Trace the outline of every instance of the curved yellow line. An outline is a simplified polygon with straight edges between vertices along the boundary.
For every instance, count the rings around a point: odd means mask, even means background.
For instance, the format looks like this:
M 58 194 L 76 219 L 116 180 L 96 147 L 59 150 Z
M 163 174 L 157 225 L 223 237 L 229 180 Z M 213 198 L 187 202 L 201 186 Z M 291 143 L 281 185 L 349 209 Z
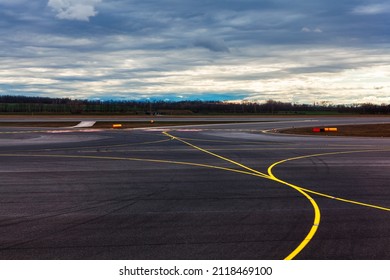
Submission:
M 252 174 L 256 174 L 257 176 L 271 180 L 288 186 L 294 189 L 300 193 L 307 198 L 310 202 L 312 206 L 314 211 L 314 215 L 313 224 L 309 232 L 304 239 L 284 260 L 291 260 L 304 249 L 307 245 L 312 239 L 316 232 L 319 226 L 320 222 L 320 210 L 317 204 L 313 198 L 299 187 L 289 183 L 281 180 L 275 177 L 272 173 L 272 168 L 268 170 L 268 175 L 248 167 L 242 164 L 204 149 L 185 141 L 178 137 L 173 136 L 167 132 L 162 132 L 167 136 L 172 138 L 196 149 L 219 158 L 234 164 L 252 172 Z
M 284 260 L 291 260 L 295 258 L 308 244 L 313 238 L 317 231 L 320 224 L 321 218 L 321 212 L 319 207 L 315 200 L 307 193 L 310 193 L 329 198 L 335 199 L 340 201 L 352 203 L 368 207 L 370 207 L 388 211 L 388 209 L 383 207 L 372 205 L 340 198 L 336 198 L 329 195 L 323 194 L 306 189 L 303 188 L 284 181 L 278 178 L 272 173 L 272 169 L 276 166 L 287 161 L 300 159 L 309 157 L 325 155 L 340 154 L 346 154 L 356 152 L 368 152 L 368 150 L 360 151 L 348 151 L 325 153 L 317 154 L 306 156 L 302 156 L 286 159 L 273 163 L 268 169 L 268 175 L 248 167 L 242 164 L 227 158 L 214 153 L 190 143 L 178 137 L 172 135 L 167 132 L 163 132 L 163 134 L 171 138 L 171 139 L 179 141 L 198 150 L 234 164 L 243 168 L 255 174 L 260 177 L 275 181 L 290 187 L 294 189 L 300 193 L 307 198 L 310 202 L 314 211 L 313 223 L 307 235 L 301 242 Z M 377 151 L 376 149 L 371 151 Z
M 338 152 L 322 153 L 310 155 L 300 156 L 292 158 L 285 159 L 274 163 L 268 167 L 268 173 L 270 177 L 274 180 L 289 186 L 295 189 L 301 193 L 310 200 L 315 212 L 313 224 L 308 234 L 305 238 L 299 245 L 290 255 L 285 258 L 285 260 L 290 260 L 294 258 L 299 252 L 301 252 L 314 236 L 318 228 L 320 221 L 321 213 L 320 215 L 320 210 L 317 204 L 307 193 L 311 193 L 320 196 L 344 202 L 372 208 L 374 208 L 386 211 L 390 211 L 390 209 L 383 207 L 364 203 L 340 198 L 299 187 L 290 183 L 284 181 L 278 178 L 273 174 L 272 169 L 276 166 L 285 162 L 295 160 L 312 157 L 322 156 L 327 155 L 331 155 L 344 154 L 365 152 L 380 151 L 389 151 L 389 148 L 384 150 L 366 150 L 348 151 Z
M 313 207 L 314 213 L 313 223 L 309 231 L 309 232 L 300 244 L 286 257 L 285 256 L 285 260 L 291 260 L 296 257 L 296 255 L 300 253 L 307 245 L 313 238 L 320 224 L 321 216 L 320 208 L 314 199 L 301 188 L 297 186 L 290 183 L 284 181 L 274 176 L 272 172 L 272 168 L 267 170 L 269 171 L 268 172 L 271 180 L 281 183 L 290 187 L 294 189 L 300 193 L 308 199 Z
M 299 192 L 309 200 L 314 210 L 314 215 L 313 224 L 311 227 L 309 232 L 303 240 L 284 260 L 290 260 L 296 257 L 307 245 L 313 238 L 319 226 L 321 218 L 320 210 L 316 202 L 308 193 L 310 193 L 328 198 L 369 207 L 390 211 L 390 209 L 382 207 L 334 197 L 333 196 L 317 192 L 297 186 L 282 180 L 273 175 L 272 170 L 275 166 L 288 161 L 317 156 L 337 154 L 342 154 L 375 151 L 381 151 L 383 150 L 367 150 L 336 152 L 310 155 L 302 156 L 286 159 L 273 163 L 268 169 L 268 175 L 248 167 L 244 165 L 194 145 L 170 134 L 164 131 L 165 135 L 171 138 L 171 140 L 177 140 L 196 149 L 234 164 L 248 170 L 247 171 L 204 164 L 185 162 L 164 160 L 135 158 L 115 157 L 90 156 L 70 155 L 41 155 L 5 154 L 0 154 L 0 156 L 21 157 L 51 157 L 74 158 L 96 159 L 111 160 L 121 160 L 138 161 L 175 164 L 185 165 L 208 168 L 216 169 L 264 178 L 283 184 L 292 188 Z M 387 149 L 383 151 L 389 151 L 389 149 Z
M 272 173 L 272 169 L 276 166 L 286 162 L 289 161 L 297 160 L 307 158 L 323 156 L 332 155 L 345 154 L 358 153 L 373 152 L 390 151 L 390 149 L 372 149 L 368 150 L 361 150 L 345 151 L 339 152 L 321 153 L 302 156 L 295 157 L 286 159 L 273 163 L 268 169 L 268 173 L 271 177 L 275 177 L 276 178 Z M 331 199 L 343 202 L 362 206 L 381 210 L 386 211 L 390 211 L 390 208 L 380 206 L 356 201 L 338 197 L 323 193 L 300 187 L 299 187 L 302 191 L 320 196 Z

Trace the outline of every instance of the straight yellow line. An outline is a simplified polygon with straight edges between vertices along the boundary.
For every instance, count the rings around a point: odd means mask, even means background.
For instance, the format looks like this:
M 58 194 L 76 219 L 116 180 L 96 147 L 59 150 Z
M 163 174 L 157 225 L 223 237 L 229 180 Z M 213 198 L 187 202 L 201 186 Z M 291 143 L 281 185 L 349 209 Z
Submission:
M 179 139 L 186 140 L 201 142 L 204 142 L 219 143 L 243 144 L 248 145 L 259 145 L 263 143 L 255 142 L 249 142 L 251 141 L 245 142 L 232 141 L 224 140 L 214 140 L 206 139 L 190 138 L 184 137 Z M 275 142 L 273 144 L 283 145 L 286 143 Z M 287 144 L 290 145 L 298 145 L 296 144 Z
M 214 153 L 199 147 L 188 142 L 183 140 L 182 139 L 172 135 L 167 132 L 163 132 L 163 134 L 173 139 L 183 143 L 205 153 L 209 154 L 213 156 L 221 159 L 225 161 L 229 162 L 233 164 L 241 167 L 252 172 L 261 176 L 262 177 L 266 178 L 270 177 L 268 175 L 253 169 L 242 164 L 227 158 Z
M 366 150 L 358 150 L 335 152 L 324 153 L 320 153 L 308 155 L 301 156 L 295 157 L 290 158 L 279 161 L 272 164 L 268 169 L 268 173 L 275 166 L 285 162 L 295 160 L 307 158 L 314 157 L 330 155 L 348 154 L 355 153 L 376 152 L 385 151 L 390 151 L 390 149 L 368 149 Z
M 52 152 L 53 151 L 69 151 L 83 149 L 91 149 L 110 148 L 124 147 L 131 146 L 138 146 L 150 144 L 154 144 L 171 141 L 169 140 L 171 139 L 165 139 L 161 140 L 151 141 L 146 142 L 134 143 L 120 144 L 110 145 L 90 146 L 83 146 L 67 148 L 55 148 L 41 149 L 37 149 L 25 150 L 25 152 L 31 152 L 48 151 Z
M 148 159 L 136 158 L 118 157 L 96 156 L 69 155 L 55 154 L 48 155 L 26 154 L 0 154 L 0 157 L 45 157 L 60 158 L 91 159 L 114 160 L 138 161 L 158 163 L 164 163 L 173 164 L 184 165 L 216 169 L 232 172 L 255 176 L 260 177 L 258 174 L 254 174 L 251 172 L 235 169 L 217 166 L 197 163 L 188 162 L 174 161 L 166 160 Z
M 303 188 L 301 188 L 301 190 L 320 196 L 335 200 L 347 203 L 354 204 L 371 208 L 373 208 L 385 211 L 390 211 L 390 208 L 388 208 L 371 204 L 350 200 L 342 198 L 336 197 L 326 194 Z
M 121 147 L 134 146 L 138 146 L 150 144 L 154 144 L 166 142 L 170 141 L 170 139 L 163 139 L 161 140 L 151 141 L 136 143 L 117 144 L 113 145 L 109 145 L 93 146 L 84 146 L 72 148 L 66 148 L 60 149 L 62 148 L 56 149 L 51 149 L 51 151 L 56 150 L 68 150 L 73 149 L 71 150 L 78 149 L 86 149 L 105 148 L 112 148 Z
M 254 149 L 246 148 L 235 148 L 237 149 L 229 148 L 211 148 L 207 150 L 210 151 L 214 151 L 212 152 L 221 151 L 273 151 L 278 150 L 276 151 L 285 150 L 297 150 L 296 148 L 252 148 Z M 165 149 L 152 149 L 154 150 L 146 149 L 118 149 L 120 150 L 115 150 L 115 152 L 127 152 L 131 151 L 132 152 L 162 152 L 167 150 Z M 186 149 L 182 148 L 179 148 L 175 149 L 170 149 L 170 151 L 186 151 Z M 66 148 L 62 149 L 50 149 L 50 151 L 60 150 L 77 149 L 75 148 Z M 298 150 L 315 150 L 314 149 L 318 150 L 318 148 L 302 148 Z M 99 146 L 93 147 L 95 146 L 90 146 L 92 147 L 81 147 L 78 149 L 82 148 L 89 149 L 98 148 Z M 320 150 L 334 150 L 334 148 L 323 148 Z M 114 151 L 110 150 L 108 151 L 99 151 L 102 153 L 110 152 L 110 153 Z M 117 147 L 115 146 L 101 146 L 104 147 Z M 87 151 L 86 149 L 85 153 L 90 152 L 96 152 L 94 151 Z M 169 139 L 165 140 L 160 142 L 168 141 L 172 141 Z M 146 143 L 139 143 L 139 145 L 144 144 L 148 144 Z M 36 151 L 45 151 L 43 150 L 35 150 Z M 133 146 L 131 145 L 123 145 L 126 146 Z M 34 151 L 34 150 L 30 150 L 30 151 Z

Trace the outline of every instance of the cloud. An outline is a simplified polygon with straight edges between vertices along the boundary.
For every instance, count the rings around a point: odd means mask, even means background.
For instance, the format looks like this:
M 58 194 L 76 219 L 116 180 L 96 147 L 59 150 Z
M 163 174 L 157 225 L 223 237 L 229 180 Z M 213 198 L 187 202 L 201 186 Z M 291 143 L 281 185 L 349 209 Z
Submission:
M 390 4 L 386 3 L 382 3 L 378 4 L 375 4 L 363 5 L 355 7 L 352 11 L 353 14 L 362 15 L 370 15 L 385 14 L 390 13 Z
M 323 32 L 322 29 L 319 28 L 311 29 L 307 27 L 303 27 L 301 30 L 302 32 L 309 33 L 313 32 L 314 33 L 321 33 Z
M 210 96 L 235 100 L 253 98 L 257 100 L 266 100 L 270 98 L 283 101 L 308 102 L 315 100 L 332 100 L 336 103 L 357 102 L 366 96 L 377 96 L 379 101 L 390 100 L 390 68 L 386 62 L 390 60 L 390 36 L 388 29 L 390 18 L 385 13 L 388 7 L 383 0 L 331 1 L 300 1 L 282 0 L 272 1 L 244 0 L 209 1 L 149 0 L 142 1 L 106 0 L 0 0 L 0 93 L 33 94 L 57 97 L 94 98 L 126 98 L 130 99 L 162 97 L 173 100 L 177 97 L 206 99 Z M 379 14 L 361 19 L 362 14 Z
M 101 0 L 49 0 L 48 5 L 53 11 L 57 13 L 56 17 L 60 19 L 70 20 L 89 21 L 89 18 L 97 15 L 97 11 L 95 9 L 95 5 L 101 2 Z
M 225 41 L 223 40 L 211 38 L 199 38 L 195 40 L 194 45 L 196 47 L 200 47 L 205 48 L 211 51 L 216 52 L 229 52 L 229 48 L 226 45 Z

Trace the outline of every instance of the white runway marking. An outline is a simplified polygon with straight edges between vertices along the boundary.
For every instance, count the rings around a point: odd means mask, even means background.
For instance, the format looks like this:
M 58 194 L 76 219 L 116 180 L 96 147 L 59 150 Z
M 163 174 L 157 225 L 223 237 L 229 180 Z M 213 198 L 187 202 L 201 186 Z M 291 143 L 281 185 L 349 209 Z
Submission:
M 76 128 L 82 128 L 93 127 L 95 125 L 96 121 L 81 121 L 80 123 L 75 126 L 72 127 Z

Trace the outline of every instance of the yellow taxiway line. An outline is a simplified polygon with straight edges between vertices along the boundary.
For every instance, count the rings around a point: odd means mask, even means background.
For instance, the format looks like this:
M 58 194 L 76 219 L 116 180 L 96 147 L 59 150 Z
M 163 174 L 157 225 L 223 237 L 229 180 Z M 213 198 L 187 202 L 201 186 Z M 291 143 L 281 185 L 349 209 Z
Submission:
M 178 164 L 199 167 L 221 170 L 243 174 L 268 179 L 290 187 L 297 191 L 310 201 L 314 212 L 313 223 L 308 233 L 300 243 L 285 259 L 286 260 L 294 259 L 308 244 L 314 237 L 320 224 L 321 216 L 320 208 L 314 199 L 308 193 L 340 201 L 378 209 L 388 211 L 390 211 L 390 209 L 383 207 L 364 203 L 336 197 L 326 194 L 303 188 L 280 179 L 275 176 L 272 171 L 276 166 L 289 161 L 312 157 L 330 155 L 344 154 L 375 151 L 383 151 L 381 150 L 366 150 L 350 151 L 334 152 L 301 156 L 286 159 L 276 162 L 269 166 L 266 174 L 251 168 L 245 165 L 202 148 L 186 141 L 178 137 L 172 135 L 167 132 L 162 132 L 166 136 L 171 138 L 165 141 L 176 140 L 195 149 L 233 164 L 244 169 L 242 170 L 217 166 L 198 163 L 176 161 L 152 159 L 133 158 L 123 157 L 89 156 L 75 155 L 61 155 L 23 154 L 0 154 L 3 157 L 49 157 L 72 158 L 97 159 L 104 160 L 117 160 L 138 161 L 158 163 Z M 142 144 L 164 142 L 163 140 L 147 142 Z M 111 147 L 119 147 L 123 145 L 115 145 Z M 385 151 L 390 151 L 390 149 L 386 149 Z
M 262 177 L 288 186 L 294 189 L 300 193 L 309 200 L 313 208 L 314 212 L 314 216 L 313 223 L 307 235 L 303 240 L 284 260 L 291 260 L 304 249 L 307 245 L 312 239 L 316 232 L 319 226 L 320 222 L 320 210 L 317 204 L 313 198 L 303 190 L 299 187 L 289 183 L 281 180 L 271 174 L 266 174 L 253 169 L 247 166 L 227 158 L 211 152 L 205 149 L 199 147 L 181 139 L 181 138 L 172 135 L 166 132 L 162 132 L 167 136 L 173 139 L 181 142 L 198 150 L 216 157 L 234 164 L 252 172 Z
M 268 178 L 268 175 L 253 169 L 242 164 L 222 156 L 192 144 L 178 137 L 172 135 L 167 132 L 163 132 L 163 134 L 169 137 L 171 137 L 171 139 L 176 140 L 205 153 L 209 154 L 213 156 L 221 159 L 243 168 L 261 176 L 261 177 Z
M 247 175 L 253 175 L 274 181 L 285 185 L 296 190 L 309 200 L 312 206 L 314 213 L 313 223 L 308 233 L 298 246 L 284 259 L 287 260 L 291 260 L 303 250 L 313 238 L 319 227 L 321 218 L 321 212 L 317 203 L 309 194 L 309 193 L 343 202 L 350 203 L 362 206 L 369 207 L 381 210 L 390 211 L 389 208 L 364 203 L 346 199 L 340 198 L 306 189 L 282 180 L 278 178 L 273 174 L 272 169 L 276 166 L 288 161 L 317 156 L 328 155 L 346 154 L 353 153 L 362 152 L 379 151 L 377 150 L 366 150 L 350 151 L 334 152 L 310 155 L 291 158 L 286 159 L 276 162 L 269 166 L 267 170 L 268 174 L 260 172 L 240 163 L 209 151 L 186 141 L 167 132 L 163 132 L 163 134 L 169 137 L 173 140 L 179 141 L 193 148 L 241 167 L 253 173 Z
M 272 164 L 268 169 L 268 174 L 271 176 L 277 178 L 273 174 L 272 169 L 276 166 L 284 163 L 290 161 L 298 160 L 308 158 L 324 156 L 332 155 L 351 154 L 356 153 L 379 152 L 386 152 L 390 151 L 390 149 L 370 149 L 368 150 L 364 150 L 342 151 L 336 152 L 320 153 L 314 154 L 295 157 L 290 158 L 279 161 Z M 303 191 L 317 195 L 323 197 L 343 202 L 362 206 L 376 209 L 386 211 L 390 211 L 390 208 L 388 208 L 376 205 L 370 204 L 365 203 L 338 197 L 304 188 L 298 187 Z

